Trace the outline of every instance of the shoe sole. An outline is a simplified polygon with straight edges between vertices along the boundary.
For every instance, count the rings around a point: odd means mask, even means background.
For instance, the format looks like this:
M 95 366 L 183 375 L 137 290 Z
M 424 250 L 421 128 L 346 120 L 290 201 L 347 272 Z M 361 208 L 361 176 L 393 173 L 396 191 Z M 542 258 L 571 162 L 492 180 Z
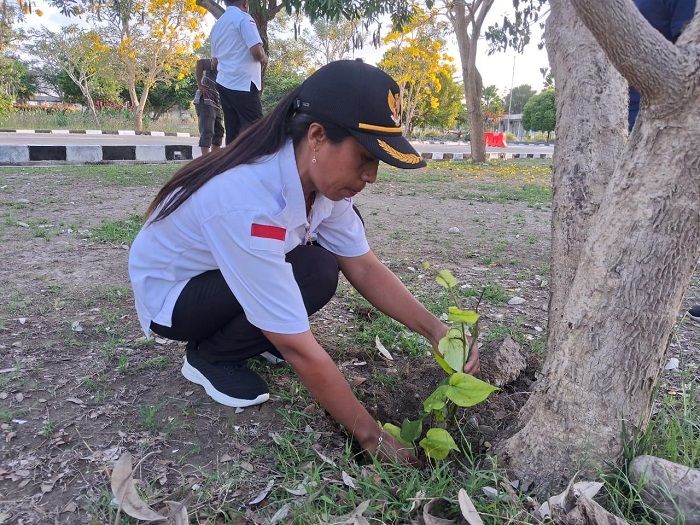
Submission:
M 280 358 L 269 352 L 264 352 L 258 355 L 267 361 L 272 364 L 277 364 L 286 363 L 286 359 Z
M 258 396 L 254 399 L 240 399 L 229 396 L 217 390 L 205 376 L 195 368 L 189 364 L 185 357 L 181 371 L 182 375 L 188 380 L 203 387 L 209 397 L 221 404 L 231 407 L 242 408 L 261 404 L 269 400 L 269 393 L 265 393 Z

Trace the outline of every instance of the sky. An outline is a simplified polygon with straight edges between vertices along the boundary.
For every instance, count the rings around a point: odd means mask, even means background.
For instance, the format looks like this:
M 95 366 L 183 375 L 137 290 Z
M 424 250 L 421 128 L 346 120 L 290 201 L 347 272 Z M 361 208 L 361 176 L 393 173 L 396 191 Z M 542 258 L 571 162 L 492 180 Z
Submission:
M 478 41 L 477 66 L 482 76 L 484 86 L 495 85 L 501 95 L 505 96 L 511 87 L 511 79 L 513 86 L 528 84 L 538 93 L 543 87 L 543 78 L 539 69 L 549 67 L 546 51 L 538 49 L 537 45 L 540 41 L 542 31 L 538 24 L 534 24 L 530 43 L 521 55 L 511 51 L 489 55 L 487 41 L 483 38 Z M 49 6 L 44 0 L 37 0 L 35 7 L 42 10 L 44 14 L 40 17 L 34 14 L 28 16 L 24 24 L 26 28 L 44 25 L 55 31 L 68 24 L 76 23 L 75 19 L 63 17 L 55 7 Z M 512 12 L 512 0 L 496 0 L 484 23 L 484 28 L 503 19 L 503 16 Z M 385 48 L 375 48 L 369 44 L 362 49 L 355 52 L 354 57 L 360 58 L 374 65 L 380 60 Z M 448 39 L 447 53 L 454 57 L 454 64 L 460 69 L 459 55 L 455 38 Z M 203 21 L 205 31 L 209 30 L 214 21 L 213 16 L 207 15 Z M 384 23 L 383 27 L 388 28 L 390 23 Z

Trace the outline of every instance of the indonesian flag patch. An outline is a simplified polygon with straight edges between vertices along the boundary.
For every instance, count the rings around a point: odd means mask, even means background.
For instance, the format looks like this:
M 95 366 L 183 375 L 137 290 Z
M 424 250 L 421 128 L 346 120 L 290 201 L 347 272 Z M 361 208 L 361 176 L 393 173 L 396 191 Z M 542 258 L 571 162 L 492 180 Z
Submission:
M 284 241 L 286 237 L 286 229 L 278 226 L 267 225 L 252 223 L 251 228 L 251 237 L 255 237 L 272 239 L 282 241 Z

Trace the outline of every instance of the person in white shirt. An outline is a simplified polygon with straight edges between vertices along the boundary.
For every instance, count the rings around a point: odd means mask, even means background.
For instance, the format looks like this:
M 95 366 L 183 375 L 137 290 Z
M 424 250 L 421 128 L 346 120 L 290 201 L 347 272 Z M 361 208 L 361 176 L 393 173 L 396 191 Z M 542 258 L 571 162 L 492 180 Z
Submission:
M 224 115 L 225 139 L 227 146 L 237 137 L 241 130 L 262 117 L 260 94 L 262 87 L 262 68 L 268 61 L 256 23 L 249 13 L 249 0 L 226 0 L 226 10 L 213 26 L 210 35 L 212 55 L 218 62 L 217 88 L 219 92 Z
M 129 268 L 139 319 L 145 332 L 188 342 L 182 372 L 187 379 L 202 386 L 212 399 L 229 406 L 253 406 L 270 398 L 264 379 L 246 366 L 246 359 L 260 354 L 275 362 L 286 360 L 323 407 L 354 436 L 364 449 L 388 459 L 415 462 L 415 457 L 382 429 L 354 396 L 346 380 L 310 331 L 309 316 L 327 303 L 336 291 L 339 270 L 368 301 L 385 313 L 428 339 L 435 348 L 448 327 L 424 308 L 389 269 L 381 263 L 368 246 L 362 221 L 352 204 L 352 197 L 376 179 L 379 160 L 400 168 L 420 168 L 426 164 L 400 132 L 400 89 L 391 77 L 377 68 L 357 61 L 337 61 L 320 68 L 264 118 L 243 131 L 232 146 L 196 159 L 181 169 L 160 190 L 147 211 L 147 221 L 130 248 Z M 469 374 L 479 370 L 478 351 L 474 351 L 464 369 Z

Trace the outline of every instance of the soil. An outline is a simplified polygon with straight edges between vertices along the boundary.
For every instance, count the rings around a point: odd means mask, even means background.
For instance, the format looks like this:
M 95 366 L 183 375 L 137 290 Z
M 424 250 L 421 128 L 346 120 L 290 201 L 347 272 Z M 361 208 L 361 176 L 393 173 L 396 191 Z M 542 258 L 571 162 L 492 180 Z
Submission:
M 128 244 L 102 241 L 96 233 L 108 221 L 122 221 L 143 212 L 159 184 L 121 185 L 88 175 L 84 168 L 3 169 L 0 173 L 1 250 L 0 255 L 0 430 L 0 524 L 106 523 L 110 502 L 109 473 L 119 454 L 128 449 L 136 459 L 149 455 L 141 468 L 177 501 L 228 461 L 242 461 L 253 448 L 273 446 L 274 433 L 285 425 L 285 412 L 294 407 L 313 417 L 323 454 L 334 458 L 345 445 L 346 437 L 312 400 L 289 368 L 255 365 L 271 386 L 272 400 L 259 407 L 237 412 L 212 402 L 199 387 L 188 382 L 179 374 L 183 344 L 165 340 L 145 340 L 136 320 L 127 272 Z M 508 425 L 525 401 L 541 363 L 546 337 L 550 208 L 516 196 L 506 200 L 494 198 L 492 184 L 516 192 L 535 181 L 522 175 L 480 177 L 444 167 L 432 168 L 432 181 L 390 173 L 356 199 L 367 225 L 368 238 L 375 252 L 419 298 L 436 306 L 443 295 L 434 280 L 434 269 L 449 268 L 463 286 L 465 306 L 474 306 L 477 300 L 466 292 L 490 287 L 494 294 L 480 305 L 484 340 L 511 335 L 522 344 L 528 355 L 528 367 L 518 380 L 464 416 L 464 427 L 479 451 L 487 451 L 497 433 Z M 423 400 L 444 377 L 427 351 L 427 347 L 394 327 L 392 340 L 382 340 L 394 355 L 394 362 L 381 358 L 374 347 L 372 333 L 380 314 L 358 300 L 345 282 L 336 297 L 312 319 L 313 331 L 353 386 L 355 393 L 379 420 L 398 422 L 418 415 Z M 663 373 L 664 390 L 678 390 L 682 371 L 697 382 L 700 353 L 700 326 L 681 318 L 668 354 L 680 360 L 679 368 Z M 223 504 L 248 501 L 266 485 L 263 474 L 273 466 L 263 464 L 231 491 L 200 496 L 189 508 L 196 510 L 208 498 Z M 700 276 L 695 275 L 683 308 L 700 300 Z M 505 301 L 516 295 L 526 300 L 513 307 Z M 413 342 L 409 352 L 401 342 Z

